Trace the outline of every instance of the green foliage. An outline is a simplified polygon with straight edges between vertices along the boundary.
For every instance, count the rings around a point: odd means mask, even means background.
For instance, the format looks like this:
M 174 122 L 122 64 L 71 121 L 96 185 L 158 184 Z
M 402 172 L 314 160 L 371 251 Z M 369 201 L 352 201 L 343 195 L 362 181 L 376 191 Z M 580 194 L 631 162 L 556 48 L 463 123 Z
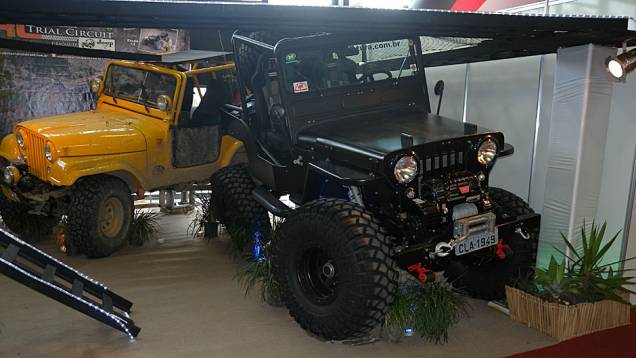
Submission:
M 270 260 L 265 259 L 261 260 L 253 260 L 251 259 L 244 262 L 235 276 L 235 278 L 245 290 L 246 297 L 256 285 L 260 284 L 260 293 L 262 301 L 268 301 L 270 297 L 273 293 L 278 292 L 278 283 L 275 277 Z
M 253 252 L 244 255 L 245 259 L 235 277 L 239 283 L 245 290 L 245 295 L 248 295 L 255 286 L 260 285 L 260 295 L 262 300 L 273 305 L 280 305 L 278 293 L 279 291 L 279 285 L 276 279 L 271 262 L 269 259 L 269 252 L 273 242 L 276 238 L 282 219 L 275 218 L 273 222 L 272 229 L 269 242 L 262 244 L 262 253 L 260 257 L 254 257 Z M 241 250 L 240 252 L 245 253 L 246 246 L 251 243 L 249 239 L 246 239 L 247 235 L 243 235 L 238 239 L 233 239 L 235 247 L 234 250 Z
M 131 228 L 129 234 L 129 244 L 137 246 L 141 246 L 154 238 L 158 231 L 159 226 L 158 219 L 159 213 L 137 210 L 131 223 Z
M 413 279 L 409 279 L 407 283 L 401 287 L 390 310 L 385 317 L 384 329 L 386 335 L 391 335 L 391 331 L 403 332 L 405 328 L 410 327 L 419 335 L 429 341 L 438 344 L 448 342 L 448 330 L 462 318 L 468 315 L 469 307 L 463 295 L 446 282 L 435 282 L 423 284 Z
M 562 251 L 557 249 L 564 257 L 561 261 L 557 261 L 553 256 L 547 269 L 536 269 L 534 280 L 532 281 L 528 291 L 550 301 L 568 304 L 573 304 L 585 302 L 595 302 L 606 299 L 628 304 L 628 301 L 621 297 L 621 293 L 634 293 L 626 287 L 634 284 L 633 277 L 626 277 L 622 275 L 629 270 L 620 270 L 616 271 L 611 267 L 628 260 L 621 260 L 603 265 L 604 256 L 615 242 L 620 232 L 616 233 L 612 238 L 604 242 L 604 238 L 606 230 L 606 222 L 600 227 L 593 222 L 588 232 L 584 221 L 581 231 L 581 241 L 578 247 L 569 242 L 565 236 L 561 235 L 569 251 L 569 255 Z
M 229 235 L 229 243 L 228 250 L 231 257 L 236 259 L 238 258 L 242 258 L 248 250 L 252 239 L 247 230 L 244 226 L 235 224 L 226 224 L 226 228 Z
M 212 197 L 210 193 L 200 192 L 195 192 L 196 201 L 200 202 L 200 206 L 194 210 L 194 217 L 187 229 L 187 234 L 193 236 L 191 237 L 196 238 L 201 231 L 205 232 L 205 228 L 211 223 L 216 221 L 216 217 L 213 212 Z M 209 233 L 204 233 L 208 236 L 209 236 Z
M 534 281 L 535 285 L 541 289 L 540 292 L 552 302 L 568 303 L 574 301 L 575 297 L 571 291 L 574 281 L 574 279 L 566 275 L 566 265 L 563 259 L 560 263 L 552 256 L 547 270 L 536 268 Z M 535 290 L 535 293 L 540 291 Z

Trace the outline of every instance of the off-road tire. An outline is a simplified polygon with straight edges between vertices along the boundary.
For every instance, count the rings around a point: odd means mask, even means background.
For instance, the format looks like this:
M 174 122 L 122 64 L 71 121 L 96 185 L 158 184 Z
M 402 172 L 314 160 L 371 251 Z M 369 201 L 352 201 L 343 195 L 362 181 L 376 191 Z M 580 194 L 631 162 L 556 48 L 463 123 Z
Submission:
M 392 256 L 392 250 L 388 236 L 373 215 L 357 204 L 338 199 L 321 199 L 307 203 L 293 211 L 281 225 L 273 242 L 272 259 L 275 274 L 280 287 L 281 298 L 292 316 L 304 329 L 324 340 L 344 340 L 364 338 L 384 321 L 384 316 L 393 302 L 397 287 L 398 274 Z M 331 259 L 336 280 L 331 297 L 319 303 L 300 277 L 304 277 L 304 256 L 318 249 Z
M 212 198 L 210 212 L 218 222 L 224 225 L 231 236 L 236 240 L 253 240 L 257 232 L 262 245 L 268 243 L 271 230 L 271 226 L 268 212 L 254 198 L 252 193 L 256 186 L 248 172 L 245 163 L 222 168 L 211 176 Z M 245 249 L 252 248 L 254 241 L 247 241 Z
M 53 229 L 59 221 L 56 217 L 39 215 L 29 213 L 29 207 L 22 203 L 12 201 L 7 198 L 4 193 L 0 193 L 0 213 L 3 221 L 7 228 L 17 235 L 23 240 L 30 243 L 34 243 L 48 239 L 53 237 Z
M 520 235 L 515 233 L 512 237 L 498 238 L 503 240 L 503 244 L 508 244 L 513 252 L 502 260 L 496 258 L 482 265 L 476 265 L 469 254 L 464 257 L 452 257 L 445 271 L 445 275 L 453 285 L 473 297 L 488 300 L 504 298 L 505 294 L 505 285 L 510 284 L 520 278 L 527 277 L 533 270 L 536 259 L 537 237 L 532 233 L 530 238 L 526 240 Z M 493 210 L 499 220 L 526 214 L 534 213 L 525 201 L 514 194 L 502 189 L 491 187 L 489 190 L 491 199 L 493 203 Z
M 108 256 L 117 251 L 126 243 L 133 218 L 134 210 L 132 195 L 127 184 L 117 178 L 105 176 L 93 176 L 79 179 L 73 186 L 71 192 L 71 202 L 67 214 L 67 231 L 64 238 L 79 252 L 95 258 Z M 103 234 L 99 227 L 99 221 L 98 214 L 102 205 L 112 198 L 122 204 L 123 213 L 121 227 L 112 238 Z

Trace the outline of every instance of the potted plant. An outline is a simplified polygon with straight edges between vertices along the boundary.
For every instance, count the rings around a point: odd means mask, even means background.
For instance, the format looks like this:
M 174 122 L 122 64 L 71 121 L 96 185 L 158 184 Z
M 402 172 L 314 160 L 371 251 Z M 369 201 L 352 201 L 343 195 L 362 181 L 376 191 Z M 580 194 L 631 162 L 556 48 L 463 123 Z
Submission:
M 552 336 L 560 341 L 602 330 L 630 324 L 630 306 L 627 300 L 628 294 L 633 292 L 626 287 L 633 284 L 632 277 L 624 277 L 625 270 L 617 270 L 612 267 L 626 260 L 609 263 L 604 263 L 604 257 L 616 240 L 618 233 L 604 243 L 606 227 L 605 223 L 600 227 L 593 222 L 588 232 L 584 222 L 581 232 L 581 244 L 577 247 L 571 244 L 563 234 L 561 235 L 568 249 L 568 254 L 558 249 L 563 258 L 559 259 L 552 257 L 546 269 L 536 269 L 534 277 L 528 281 L 519 283 L 514 287 L 506 286 L 506 296 L 511 318 Z

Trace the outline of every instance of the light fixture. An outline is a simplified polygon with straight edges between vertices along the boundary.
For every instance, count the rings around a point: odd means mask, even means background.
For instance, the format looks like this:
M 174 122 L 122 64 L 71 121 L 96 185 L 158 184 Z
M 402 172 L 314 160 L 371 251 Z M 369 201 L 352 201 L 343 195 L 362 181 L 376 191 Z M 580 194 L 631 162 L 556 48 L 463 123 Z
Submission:
M 606 66 L 607 70 L 611 77 L 618 81 L 624 81 L 627 75 L 635 69 L 636 69 L 636 48 L 628 51 L 622 50 L 624 51 L 620 55 L 608 57 L 606 61 Z
M 477 160 L 481 165 L 487 166 L 491 164 L 494 160 L 497 154 L 497 145 L 495 141 L 489 138 L 481 143 L 478 149 L 477 154 Z
M 395 165 L 394 170 L 394 174 L 397 181 L 401 184 L 405 184 L 411 182 L 417 176 L 418 168 L 417 161 L 415 157 L 410 155 L 407 155 L 400 158 Z

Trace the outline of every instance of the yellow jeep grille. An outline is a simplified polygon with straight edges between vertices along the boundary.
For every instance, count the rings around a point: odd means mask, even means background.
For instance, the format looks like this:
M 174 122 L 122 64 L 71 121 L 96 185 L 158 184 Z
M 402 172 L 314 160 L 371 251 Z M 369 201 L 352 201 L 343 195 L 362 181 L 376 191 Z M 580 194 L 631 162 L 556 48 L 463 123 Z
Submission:
M 47 161 L 44 155 L 44 148 L 46 139 L 26 129 L 23 133 L 25 134 L 26 158 L 26 162 L 29 168 L 29 172 L 34 175 L 43 180 L 47 180 Z

